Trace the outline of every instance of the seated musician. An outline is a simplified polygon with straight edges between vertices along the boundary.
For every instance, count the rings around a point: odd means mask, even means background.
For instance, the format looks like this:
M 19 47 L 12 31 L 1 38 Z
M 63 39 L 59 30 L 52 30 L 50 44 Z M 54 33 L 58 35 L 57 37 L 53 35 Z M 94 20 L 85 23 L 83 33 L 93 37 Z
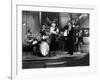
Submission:
M 56 24 L 53 20 L 53 24 L 52 22 L 50 30 L 51 37 L 50 50 L 53 51 L 53 52 L 55 56 L 55 51 L 56 51 L 58 46 L 56 40 L 57 36 L 59 32 L 59 30 L 56 26 Z
M 37 39 L 36 41 L 33 37 L 32 30 L 30 29 L 29 28 L 26 36 L 25 35 L 25 40 L 28 45 L 33 45 L 37 44 Z

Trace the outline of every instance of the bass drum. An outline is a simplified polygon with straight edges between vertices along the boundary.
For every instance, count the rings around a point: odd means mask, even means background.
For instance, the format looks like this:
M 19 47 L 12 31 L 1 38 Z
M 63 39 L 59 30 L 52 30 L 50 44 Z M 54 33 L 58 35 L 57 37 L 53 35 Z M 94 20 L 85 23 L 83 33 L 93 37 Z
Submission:
M 48 55 L 49 53 L 49 46 L 47 42 L 45 41 L 40 42 L 35 48 L 34 46 L 34 51 L 37 56 L 44 56 L 44 57 Z
M 49 46 L 47 42 L 43 41 L 40 43 L 39 49 L 40 47 L 40 55 L 43 56 L 47 56 L 49 53 Z

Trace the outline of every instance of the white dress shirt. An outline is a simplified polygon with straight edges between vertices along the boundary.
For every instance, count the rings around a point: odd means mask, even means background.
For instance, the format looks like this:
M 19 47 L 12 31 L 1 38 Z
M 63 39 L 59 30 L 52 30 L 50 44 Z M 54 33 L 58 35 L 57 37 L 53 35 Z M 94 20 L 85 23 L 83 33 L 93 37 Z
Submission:
M 53 34 L 58 34 L 59 30 L 58 27 L 56 31 L 55 32 L 55 27 L 51 27 L 50 29 L 50 33 Z

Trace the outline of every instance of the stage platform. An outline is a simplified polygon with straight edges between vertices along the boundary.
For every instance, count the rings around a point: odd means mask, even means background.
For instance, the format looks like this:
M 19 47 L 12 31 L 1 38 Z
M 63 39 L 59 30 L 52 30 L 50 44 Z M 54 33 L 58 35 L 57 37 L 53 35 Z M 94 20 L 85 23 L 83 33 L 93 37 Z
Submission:
M 55 56 L 49 57 L 40 57 L 35 55 L 31 55 L 34 53 L 30 52 L 26 53 L 28 55 L 24 55 L 22 59 L 23 69 L 40 68 L 44 68 L 53 67 L 64 67 L 79 66 L 89 66 L 89 54 L 87 53 L 74 52 L 74 54 L 72 55 L 67 54 L 68 52 L 57 51 Z

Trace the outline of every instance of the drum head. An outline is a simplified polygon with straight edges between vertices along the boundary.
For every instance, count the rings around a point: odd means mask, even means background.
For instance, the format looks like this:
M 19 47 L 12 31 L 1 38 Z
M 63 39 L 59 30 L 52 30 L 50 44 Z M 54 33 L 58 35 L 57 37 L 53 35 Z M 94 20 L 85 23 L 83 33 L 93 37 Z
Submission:
M 49 46 L 47 42 L 42 42 L 40 45 L 40 51 L 42 56 L 47 56 L 49 52 Z

